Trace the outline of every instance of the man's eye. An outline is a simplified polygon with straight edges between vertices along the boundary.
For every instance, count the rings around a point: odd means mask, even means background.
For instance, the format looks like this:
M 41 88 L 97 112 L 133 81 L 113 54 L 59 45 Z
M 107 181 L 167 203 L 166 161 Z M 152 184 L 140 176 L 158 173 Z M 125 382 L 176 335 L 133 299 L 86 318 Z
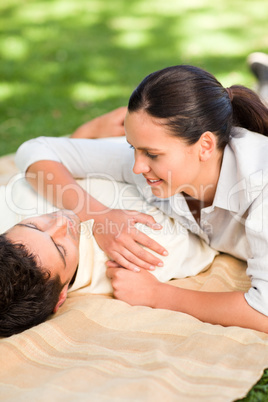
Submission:
M 33 227 L 37 229 L 39 229 L 36 224 L 32 222 L 28 222 L 27 225 Z
M 65 247 L 60 244 L 57 244 L 57 247 L 61 250 L 63 255 L 66 257 L 67 255 L 67 251 Z

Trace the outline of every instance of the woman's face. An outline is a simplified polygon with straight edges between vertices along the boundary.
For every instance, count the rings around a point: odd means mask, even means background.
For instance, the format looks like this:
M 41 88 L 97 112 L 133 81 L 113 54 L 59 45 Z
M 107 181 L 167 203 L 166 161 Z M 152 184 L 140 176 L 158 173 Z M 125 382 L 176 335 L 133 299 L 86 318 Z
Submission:
M 197 195 L 198 177 L 200 169 L 199 144 L 188 145 L 181 139 L 172 135 L 168 130 L 161 119 L 153 118 L 143 111 L 135 112 L 127 113 L 125 121 L 125 129 L 127 140 L 135 151 L 135 163 L 133 169 L 134 174 L 143 174 L 151 188 L 153 194 L 160 198 L 167 198 L 179 192 L 184 192 L 194 197 Z
M 14 243 L 21 243 L 25 245 L 29 251 L 36 255 L 41 266 L 47 269 L 51 272 L 51 276 L 59 275 L 62 283 L 66 283 L 70 282 L 76 270 L 79 259 L 79 241 L 80 237 L 79 230 L 80 220 L 72 211 L 66 210 L 62 210 L 53 213 L 25 219 L 18 224 L 14 226 L 6 232 L 8 238 Z

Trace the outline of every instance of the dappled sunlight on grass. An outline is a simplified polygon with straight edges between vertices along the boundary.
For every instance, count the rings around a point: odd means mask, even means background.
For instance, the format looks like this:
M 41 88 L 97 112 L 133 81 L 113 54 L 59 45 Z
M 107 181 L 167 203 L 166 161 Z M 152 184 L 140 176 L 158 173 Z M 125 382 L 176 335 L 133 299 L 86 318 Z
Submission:
M 38 26 L 32 26 L 26 27 L 23 31 L 24 36 L 33 44 L 35 43 L 53 40 L 60 34 L 60 27 L 54 26 L 40 26 L 36 25 Z
M 254 78 L 250 73 L 246 64 L 246 58 L 251 51 L 264 51 L 268 49 L 267 19 L 268 5 L 266 0 L 245 1 L 221 0 L 214 2 L 207 0 L 170 1 L 156 0 L 114 0 L 110 2 L 106 0 L 48 0 L 44 1 L 32 0 L 2 0 L 0 4 L 0 85 L 1 119 L 0 126 L 1 154 L 13 151 L 26 139 L 40 135 L 60 135 L 71 132 L 80 124 L 90 118 L 127 103 L 130 94 L 137 84 L 149 73 L 169 65 L 184 63 L 195 64 L 208 70 L 214 74 L 227 86 L 237 83 L 253 86 Z
M 145 32 L 142 32 L 135 30 L 131 31 L 129 31 L 119 34 L 115 40 L 114 39 L 114 43 L 121 47 L 126 49 L 139 48 L 149 45 L 150 41 L 149 35 Z
M 145 14 L 155 14 L 163 16 L 173 16 L 176 14 L 182 13 L 186 11 L 190 11 L 199 10 L 207 7 L 207 6 L 211 7 L 211 1 L 207 0 L 199 1 L 201 0 L 179 1 L 169 1 L 155 0 L 151 0 L 143 1 L 141 0 L 136 2 L 134 10 L 138 13 Z M 213 7 L 214 9 L 214 4 Z
M 84 1 L 68 0 L 70 1 L 62 0 L 54 1 L 32 2 L 28 4 L 24 4 L 23 7 L 19 8 L 15 14 L 15 17 L 23 22 L 30 22 L 34 21 L 37 23 L 43 23 L 48 21 L 55 20 L 60 21 L 77 14 L 78 13 L 83 13 L 87 11 L 94 12 L 100 11 L 98 5 L 101 5 L 101 2 L 88 2 L 88 4 Z
M 88 84 L 87 82 L 81 83 L 81 82 L 75 84 L 70 90 L 70 94 L 71 98 L 75 101 L 82 102 L 94 102 L 106 99 L 107 97 L 109 98 L 116 97 L 123 93 L 128 95 L 128 91 L 122 91 L 122 87 L 119 88 L 117 85 L 110 85 L 105 86 Z
M 0 43 L 0 53 L 2 58 L 5 59 L 17 60 L 21 60 L 25 59 L 28 53 L 28 50 L 29 46 L 26 40 L 18 36 L 9 36 L 7 37 L 2 39 Z
M 9 83 L 1 82 L 0 85 L 0 102 L 2 102 L 12 97 L 14 98 L 19 95 L 21 96 L 21 95 L 25 96 L 29 90 L 29 86 L 25 85 L 22 83 Z

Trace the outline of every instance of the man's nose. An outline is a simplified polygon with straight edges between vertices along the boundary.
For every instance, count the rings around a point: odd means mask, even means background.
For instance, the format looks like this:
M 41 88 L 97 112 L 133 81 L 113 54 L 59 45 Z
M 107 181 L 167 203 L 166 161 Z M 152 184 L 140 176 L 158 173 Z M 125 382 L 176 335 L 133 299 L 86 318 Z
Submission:
M 63 237 L 66 235 L 68 227 L 68 220 L 66 217 L 62 216 L 60 217 L 58 217 L 54 220 L 46 231 L 50 236 L 54 239 L 61 237 Z

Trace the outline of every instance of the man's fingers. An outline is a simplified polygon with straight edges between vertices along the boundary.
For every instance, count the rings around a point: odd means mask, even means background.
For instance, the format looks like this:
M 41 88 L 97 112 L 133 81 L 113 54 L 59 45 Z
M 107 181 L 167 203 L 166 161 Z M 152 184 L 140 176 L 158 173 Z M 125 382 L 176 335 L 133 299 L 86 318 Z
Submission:
M 111 260 L 107 260 L 105 264 L 107 267 L 116 268 L 125 268 L 121 266 L 116 262 Z
M 115 137 L 125 136 L 125 133 L 124 126 L 120 127 L 122 126 L 119 126 L 115 128 L 114 133 L 113 133 Z
M 116 273 L 117 268 L 113 267 L 108 267 L 106 271 L 106 276 L 110 279 L 112 279 L 114 276 L 115 271 Z
M 109 113 L 112 113 L 116 116 L 114 116 L 117 122 L 118 123 L 123 125 L 124 124 L 124 120 L 127 112 L 127 107 L 125 106 L 121 106 L 123 107 L 120 107 L 116 109 Z

